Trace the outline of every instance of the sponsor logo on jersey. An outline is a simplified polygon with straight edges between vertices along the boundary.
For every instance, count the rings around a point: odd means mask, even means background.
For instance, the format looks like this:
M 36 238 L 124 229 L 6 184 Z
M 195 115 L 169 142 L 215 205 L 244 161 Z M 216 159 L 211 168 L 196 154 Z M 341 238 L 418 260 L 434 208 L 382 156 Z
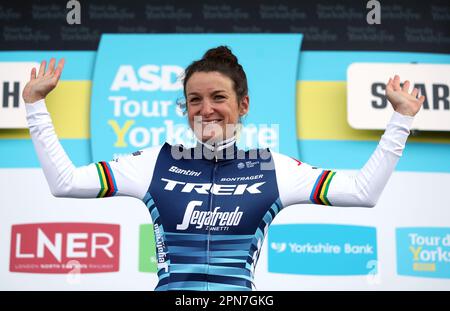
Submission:
M 265 176 L 262 174 L 258 174 L 260 175 L 243 176 L 233 177 L 224 177 L 219 180 L 222 182 L 230 182 L 243 181 L 247 181 L 259 179 L 261 179 Z
M 162 181 L 167 182 L 163 190 L 172 191 L 176 188 L 184 193 L 190 193 L 194 191 L 199 194 L 207 194 L 211 193 L 217 195 L 242 195 L 246 192 L 252 194 L 260 194 L 261 192 L 258 188 L 266 182 L 261 182 L 250 184 L 244 184 L 232 185 L 226 184 L 204 183 L 189 183 L 167 179 L 165 178 L 161 178 Z
M 207 230 L 222 230 L 226 231 L 231 226 L 238 226 L 243 215 L 243 211 L 239 211 L 239 206 L 236 207 L 234 211 L 230 212 L 222 212 L 221 207 L 217 207 L 212 211 L 201 211 L 193 210 L 197 207 L 200 207 L 203 203 L 203 201 L 190 201 L 187 206 L 181 223 L 177 225 L 176 230 L 186 230 L 190 225 L 194 225 L 196 229 L 202 229 L 205 225 Z
M 120 236 L 120 225 L 110 224 L 84 223 L 40 223 L 36 224 L 29 224 L 13 225 L 11 233 L 10 264 L 10 272 L 47 273 L 84 273 L 113 272 L 119 270 Z
M 187 169 L 183 169 L 179 168 L 176 166 L 172 166 L 169 168 L 169 172 L 176 173 L 176 174 L 180 174 L 188 176 L 200 176 L 202 172 L 199 171 L 199 172 Z
M 247 168 L 253 168 L 254 166 L 259 164 L 261 162 L 257 161 L 246 161 L 244 162 L 240 162 L 237 164 L 237 168 L 240 169 L 242 169 L 246 167 Z

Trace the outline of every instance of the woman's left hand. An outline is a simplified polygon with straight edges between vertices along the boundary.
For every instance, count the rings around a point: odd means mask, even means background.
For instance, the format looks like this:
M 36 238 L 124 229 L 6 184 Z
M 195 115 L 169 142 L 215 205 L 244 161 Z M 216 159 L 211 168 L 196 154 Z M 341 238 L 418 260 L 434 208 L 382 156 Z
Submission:
M 390 78 L 386 86 L 386 96 L 388 100 L 392 105 L 394 110 L 404 115 L 415 116 L 420 109 L 425 99 L 423 95 L 418 98 L 417 97 L 419 90 L 416 88 L 413 89 L 411 93 L 408 93 L 410 85 L 410 81 L 406 80 L 403 85 L 403 87 L 400 86 L 400 77 L 396 74 L 393 80 Z

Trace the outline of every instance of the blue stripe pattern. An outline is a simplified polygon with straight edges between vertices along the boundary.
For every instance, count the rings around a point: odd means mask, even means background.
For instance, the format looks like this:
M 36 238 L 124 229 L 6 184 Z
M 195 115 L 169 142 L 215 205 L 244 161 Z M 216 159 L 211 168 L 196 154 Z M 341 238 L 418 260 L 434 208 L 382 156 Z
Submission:
M 282 207 L 279 197 L 269 208 L 262 219 L 255 233 L 250 235 L 227 235 L 215 234 L 209 235 L 210 243 L 209 254 L 206 250 L 206 245 L 208 241 L 208 234 L 170 232 L 163 232 L 160 217 L 155 201 L 148 192 L 144 198 L 144 202 L 148 208 L 154 224 L 154 228 L 158 228 L 161 233 L 160 237 L 165 245 L 166 259 L 169 271 L 165 271 L 164 266 L 158 266 L 158 273 L 159 282 L 154 291 L 179 290 L 221 290 L 226 291 L 230 290 L 251 291 L 252 289 L 255 268 L 268 227 Z M 157 254 L 162 251 L 158 248 L 158 236 L 155 231 Z

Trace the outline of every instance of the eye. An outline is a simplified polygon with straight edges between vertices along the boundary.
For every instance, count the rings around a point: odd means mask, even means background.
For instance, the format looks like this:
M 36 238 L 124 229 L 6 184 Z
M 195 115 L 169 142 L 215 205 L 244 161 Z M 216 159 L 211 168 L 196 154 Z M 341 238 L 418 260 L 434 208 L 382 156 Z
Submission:
M 194 103 L 192 104 L 198 103 L 200 99 L 198 97 L 194 97 L 190 99 L 189 98 L 189 103 Z
M 214 99 L 217 100 L 221 100 L 225 99 L 225 96 L 219 95 L 214 96 Z

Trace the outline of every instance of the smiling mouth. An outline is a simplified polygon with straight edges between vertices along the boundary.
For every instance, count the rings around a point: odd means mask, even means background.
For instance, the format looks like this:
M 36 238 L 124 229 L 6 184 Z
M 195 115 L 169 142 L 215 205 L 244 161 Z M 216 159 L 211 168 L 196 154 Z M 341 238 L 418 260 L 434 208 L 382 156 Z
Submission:
M 205 125 L 216 124 L 223 121 L 223 119 L 213 119 L 215 120 L 211 120 L 205 121 L 207 120 L 203 120 L 200 122 L 196 122 L 198 123 L 202 123 L 200 124 Z

